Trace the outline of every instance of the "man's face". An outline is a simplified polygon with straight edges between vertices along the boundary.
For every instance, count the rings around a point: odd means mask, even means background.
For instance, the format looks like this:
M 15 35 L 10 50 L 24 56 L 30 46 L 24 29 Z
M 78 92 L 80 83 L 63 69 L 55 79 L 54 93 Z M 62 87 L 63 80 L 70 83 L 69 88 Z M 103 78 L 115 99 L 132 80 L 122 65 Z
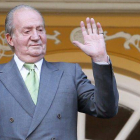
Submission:
M 33 10 L 27 9 L 20 9 L 16 11 L 13 16 L 13 24 L 14 28 L 13 30 L 13 34 L 10 41 L 11 44 L 10 45 L 14 46 L 15 50 L 15 53 L 19 58 L 20 59 L 25 62 L 32 63 L 36 62 L 43 58 L 46 52 L 46 47 L 47 39 L 43 21 L 42 16 L 41 18 L 40 14 Z

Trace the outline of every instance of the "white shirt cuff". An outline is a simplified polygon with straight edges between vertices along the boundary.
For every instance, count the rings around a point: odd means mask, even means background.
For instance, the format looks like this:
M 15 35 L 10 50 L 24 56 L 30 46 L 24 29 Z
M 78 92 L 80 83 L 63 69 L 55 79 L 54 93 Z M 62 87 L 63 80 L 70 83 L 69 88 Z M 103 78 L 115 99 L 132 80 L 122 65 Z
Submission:
M 107 62 L 95 62 L 96 64 L 103 65 L 109 65 L 110 63 L 109 59 L 110 61 L 108 54 L 107 57 Z

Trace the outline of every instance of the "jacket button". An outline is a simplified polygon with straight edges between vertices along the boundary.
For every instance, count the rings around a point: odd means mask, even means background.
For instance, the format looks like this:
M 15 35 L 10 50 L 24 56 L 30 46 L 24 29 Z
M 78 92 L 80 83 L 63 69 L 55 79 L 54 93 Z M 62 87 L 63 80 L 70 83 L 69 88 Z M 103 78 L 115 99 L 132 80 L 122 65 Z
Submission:
M 50 139 L 53 140 L 57 140 L 54 138 Z
M 57 115 L 58 119 L 61 119 L 61 114 L 59 114 Z
M 14 119 L 12 118 L 10 118 L 10 122 L 13 123 L 14 121 Z

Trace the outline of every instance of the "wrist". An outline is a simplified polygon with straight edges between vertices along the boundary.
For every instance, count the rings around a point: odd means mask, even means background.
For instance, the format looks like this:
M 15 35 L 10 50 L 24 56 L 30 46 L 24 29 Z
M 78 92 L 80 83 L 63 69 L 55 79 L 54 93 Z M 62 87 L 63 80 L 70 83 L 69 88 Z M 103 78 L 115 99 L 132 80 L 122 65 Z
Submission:
M 92 61 L 96 63 L 100 62 L 104 62 L 109 63 L 109 59 L 107 53 L 105 56 L 101 57 L 102 56 L 96 57 L 91 57 Z

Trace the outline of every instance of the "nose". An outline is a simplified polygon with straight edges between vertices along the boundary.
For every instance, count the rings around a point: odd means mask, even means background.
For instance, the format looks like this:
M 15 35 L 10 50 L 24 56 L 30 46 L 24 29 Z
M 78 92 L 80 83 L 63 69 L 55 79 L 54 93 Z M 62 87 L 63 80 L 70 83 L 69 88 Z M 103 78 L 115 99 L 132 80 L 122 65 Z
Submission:
M 32 33 L 31 38 L 31 40 L 37 41 L 41 38 L 40 37 L 37 31 L 35 29 Z

